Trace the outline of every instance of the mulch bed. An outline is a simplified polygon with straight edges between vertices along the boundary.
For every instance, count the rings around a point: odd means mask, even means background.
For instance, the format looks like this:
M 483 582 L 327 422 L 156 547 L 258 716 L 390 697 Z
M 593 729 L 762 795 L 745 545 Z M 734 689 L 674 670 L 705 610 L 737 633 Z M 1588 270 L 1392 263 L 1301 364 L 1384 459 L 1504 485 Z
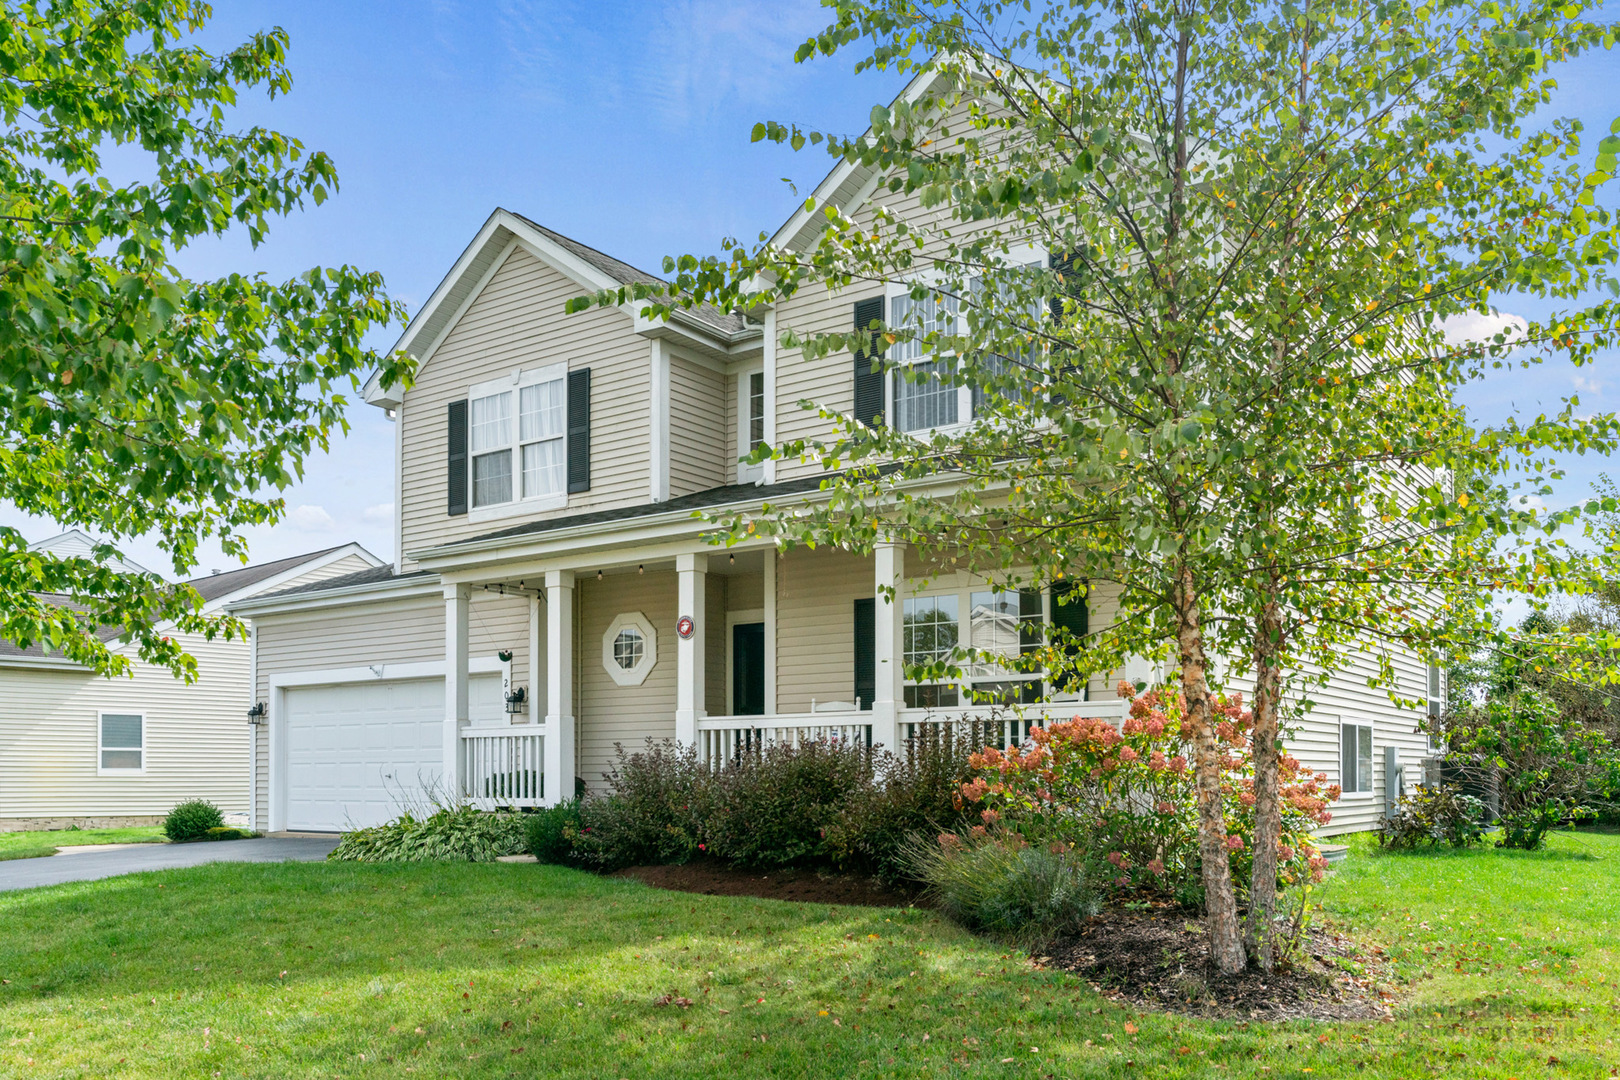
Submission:
M 1111 911 L 1092 919 L 1079 935 L 1049 947 L 1039 962 L 1046 967 L 1074 972 L 1111 997 L 1147 1007 L 1209 1018 L 1267 1020 L 1309 1019 L 1326 1020 L 1375 1019 L 1388 1017 L 1392 997 L 1379 986 L 1388 966 L 1376 949 L 1370 956 L 1348 937 L 1316 928 L 1306 930 L 1303 954 L 1289 966 L 1266 975 L 1252 970 L 1233 977 L 1220 976 L 1211 966 L 1207 932 L 1198 914 L 1177 907 L 1140 912 Z
M 810 869 L 748 870 L 733 868 L 713 860 L 701 860 L 682 865 L 633 867 L 617 871 L 613 876 L 633 877 L 652 887 L 716 896 L 747 896 L 767 899 L 855 906 L 897 907 L 915 903 L 917 894 L 886 888 L 871 879 L 825 873 Z

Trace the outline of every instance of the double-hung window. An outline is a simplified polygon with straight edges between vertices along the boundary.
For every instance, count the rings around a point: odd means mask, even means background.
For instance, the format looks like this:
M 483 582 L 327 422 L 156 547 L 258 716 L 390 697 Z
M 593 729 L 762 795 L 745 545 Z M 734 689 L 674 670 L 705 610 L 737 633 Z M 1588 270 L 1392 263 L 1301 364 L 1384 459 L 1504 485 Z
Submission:
M 736 415 L 737 425 L 736 434 L 739 459 L 746 457 L 766 442 L 766 398 L 765 373 L 762 368 L 741 372 L 737 375 L 735 384 L 737 404 Z M 748 464 L 738 460 L 736 478 L 738 483 L 757 482 L 763 478 L 763 464 Z
M 469 448 L 473 508 L 482 508 L 521 501 L 542 500 L 559 504 L 566 502 L 567 368 L 562 363 L 472 387 L 469 396 Z
M 921 338 L 929 333 L 955 334 L 960 303 L 955 296 L 932 293 L 919 300 L 907 293 L 890 297 L 890 326 L 911 331 L 917 338 L 897 342 L 889 348 L 888 358 L 894 369 L 892 384 L 894 424 L 900 430 L 909 432 L 956 425 L 963 417 L 960 388 L 946 381 L 954 368 L 953 357 L 936 357 Z
M 960 642 L 959 598 L 953 594 L 907 598 L 904 602 L 903 640 L 904 658 L 906 665 L 925 665 L 951 660 Z M 904 702 L 907 707 L 926 708 L 957 705 L 959 700 L 958 688 L 952 684 L 926 682 L 915 684 L 908 682 L 904 690 Z
M 972 684 L 972 698 L 979 703 L 1032 703 L 1042 700 L 1043 684 L 1039 673 L 1019 671 L 1013 662 L 1019 657 L 1038 650 L 1043 638 L 1043 596 L 1040 590 L 987 590 L 971 592 L 968 617 L 970 646 L 975 651 L 1004 657 L 1009 663 L 1003 664 L 982 660 L 969 664 L 967 672 Z
M 888 297 L 888 326 L 911 333 L 913 339 L 897 341 L 889 347 L 885 359 L 892 371 L 889 390 L 892 408 L 887 412 L 896 428 L 909 433 L 949 427 L 969 421 L 987 402 L 982 387 L 952 384 L 952 377 L 959 365 L 954 353 L 943 353 L 923 339 L 932 334 L 948 336 L 967 332 L 960 297 L 939 291 L 930 291 L 919 299 L 912 296 L 909 285 Z M 1010 316 L 1011 291 L 1002 285 L 989 292 L 979 277 L 969 282 L 970 302 L 1002 318 Z M 1010 356 L 991 356 L 983 365 L 996 372 L 1032 355 L 1032 349 Z M 1045 264 L 1033 248 L 1024 248 L 1015 257 L 1037 268 Z M 1036 302 L 1026 315 L 1032 329 L 1041 325 L 1043 308 Z
M 144 772 L 144 715 L 140 713 L 121 712 L 100 712 L 98 718 L 99 735 L 98 756 L 98 772 L 104 774 L 132 774 Z
M 1341 725 L 1341 788 L 1344 793 L 1370 793 L 1374 790 L 1373 767 L 1373 728 L 1369 725 L 1345 723 Z

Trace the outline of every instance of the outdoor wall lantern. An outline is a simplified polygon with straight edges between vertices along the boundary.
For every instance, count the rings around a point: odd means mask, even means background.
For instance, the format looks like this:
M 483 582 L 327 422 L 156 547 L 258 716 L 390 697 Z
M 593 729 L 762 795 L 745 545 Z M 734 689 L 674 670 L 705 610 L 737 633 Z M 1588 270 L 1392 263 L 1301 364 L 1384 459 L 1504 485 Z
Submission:
M 266 722 L 267 712 L 267 703 L 263 702 L 256 702 L 247 711 L 247 717 L 249 725 L 261 725 Z
M 518 714 L 526 711 L 526 688 L 520 686 L 512 689 L 505 695 L 505 711 L 509 714 Z

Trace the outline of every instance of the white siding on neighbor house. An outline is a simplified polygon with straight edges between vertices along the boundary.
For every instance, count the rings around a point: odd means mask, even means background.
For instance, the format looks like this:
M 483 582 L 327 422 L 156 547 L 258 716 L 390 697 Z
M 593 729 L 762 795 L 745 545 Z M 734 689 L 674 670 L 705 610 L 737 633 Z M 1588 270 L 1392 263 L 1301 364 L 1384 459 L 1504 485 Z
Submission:
M 527 521 L 646 502 L 649 461 L 650 345 L 634 332 L 631 316 L 621 311 L 596 308 L 571 315 L 563 313 L 564 302 L 588 290 L 516 247 L 421 369 L 400 410 L 403 482 L 403 553 L 489 533 Z M 591 491 L 569 495 L 565 509 L 529 512 L 495 521 L 474 521 L 472 515 L 447 515 L 447 412 L 450 402 L 466 398 L 471 385 L 559 362 L 574 370 L 591 368 Z
M 720 372 L 674 353 L 670 358 L 670 492 L 672 497 L 716 487 L 735 481 L 735 469 L 726 469 L 725 404 L 728 377 Z
M 275 586 L 273 591 L 281 591 L 329 580 L 371 568 L 374 564 L 366 560 L 357 554 L 350 554 Z
M 180 634 L 180 643 L 198 662 L 198 681 L 188 684 L 162 669 L 136 661 L 132 676 L 108 678 L 80 670 L 21 665 L 0 667 L 0 819 L 160 816 L 189 796 L 208 799 L 230 814 L 247 810 L 247 706 L 248 650 L 244 641 L 207 640 L 198 635 Z M 98 775 L 100 711 L 144 714 L 144 773 L 137 775 Z
M 440 595 L 368 602 L 260 617 L 253 625 L 258 638 L 257 701 L 269 701 L 270 676 L 301 671 L 341 669 L 373 665 L 442 661 L 444 657 L 444 601 Z M 475 591 L 469 611 L 469 655 L 486 658 L 505 648 L 513 652 L 513 685 L 528 685 L 528 599 Z M 256 828 L 267 824 L 269 790 L 268 727 L 256 727 Z M 531 713 L 513 719 L 534 720 Z

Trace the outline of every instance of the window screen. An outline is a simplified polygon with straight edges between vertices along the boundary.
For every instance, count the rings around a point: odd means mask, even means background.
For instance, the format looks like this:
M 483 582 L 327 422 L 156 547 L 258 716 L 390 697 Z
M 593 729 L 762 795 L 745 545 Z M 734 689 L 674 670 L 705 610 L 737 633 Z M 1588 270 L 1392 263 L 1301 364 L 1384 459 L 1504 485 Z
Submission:
M 1347 793 L 1365 793 L 1374 791 L 1373 776 L 1373 729 L 1370 725 L 1342 724 L 1341 729 L 1341 789 Z
M 105 770 L 139 770 L 143 768 L 144 742 L 144 717 L 139 714 L 125 714 L 103 713 L 100 718 L 100 769 Z

